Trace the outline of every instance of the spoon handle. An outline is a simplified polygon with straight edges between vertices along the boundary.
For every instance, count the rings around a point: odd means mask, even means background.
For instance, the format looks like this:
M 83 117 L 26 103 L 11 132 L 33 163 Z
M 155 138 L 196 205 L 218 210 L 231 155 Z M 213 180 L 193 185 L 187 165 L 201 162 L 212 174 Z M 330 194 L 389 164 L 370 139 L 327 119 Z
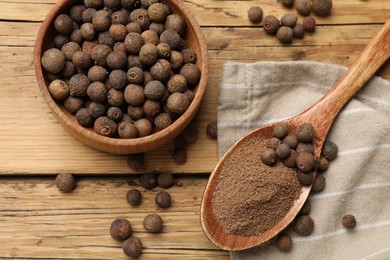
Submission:
M 333 87 L 315 104 L 307 110 L 302 113 L 302 117 L 306 118 L 306 122 L 311 122 L 317 130 L 317 136 L 319 140 L 324 140 L 330 128 L 332 123 L 339 112 L 342 108 L 352 97 L 374 74 L 385 62 L 390 57 L 390 20 L 389 18 L 382 28 L 366 47 L 363 51 L 349 68 Z

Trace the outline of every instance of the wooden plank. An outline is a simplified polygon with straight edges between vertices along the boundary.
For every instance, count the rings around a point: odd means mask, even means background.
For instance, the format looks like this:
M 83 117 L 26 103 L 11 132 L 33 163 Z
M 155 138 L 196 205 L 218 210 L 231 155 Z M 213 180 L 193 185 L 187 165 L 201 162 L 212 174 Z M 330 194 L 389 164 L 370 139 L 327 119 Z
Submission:
M 163 210 L 157 209 L 154 203 L 155 194 L 162 189 L 147 190 L 138 187 L 145 198 L 139 207 L 132 207 L 126 203 L 125 196 L 126 192 L 134 187 L 128 185 L 125 178 L 78 178 L 77 187 L 72 193 L 66 194 L 60 193 L 55 186 L 52 178 L 3 178 L 0 187 L 4 195 L 0 197 L 0 228 L 2 232 L 0 239 L 0 258 L 57 259 L 61 258 L 74 259 L 129 259 L 122 253 L 121 244 L 110 237 L 109 228 L 112 221 L 117 218 L 127 218 L 132 224 L 134 235 L 142 240 L 144 251 L 140 259 L 171 259 L 181 257 L 188 259 L 229 259 L 228 253 L 217 249 L 207 240 L 201 229 L 199 221 L 199 210 L 203 189 L 206 182 L 206 177 L 177 177 L 175 186 L 168 190 L 172 197 L 172 207 Z M 164 221 L 164 228 L 161 234 L 152 234 L 145 232 L 142 226 L 143 217 L 151 213 L 157 213 L 161 215 Z
M 217 1 L 203 0 L 182 0 L 183 3 L 195 17 L 201 26 L 258 26 L 250 24 L 247 18 L 247 12 L 252 5 L 260 5 L 263 9 L 265 15 L 272 14 L 279 17 L 286 13 L 297 12 L 293 9 L 286 9 L 277 0 L 257 2 L 259 1 L 225 1 L 221 0 Z M 333 2 L 332 16 L 325 18 L 318 17 L 318 23 L 323 24 L 350 24 L 373 23 L 383 23 L 389 17 L 390 7 L 387 0 L 366 1 L 348 0 L 338 0 Z M 0 4 L 2 7 L 0 11 L 0 20 L 6 20 L 29 21 L 42 21 L 51 7 L 55 4 L 56 0 L 17 0 L 13 1 L 5 0 L 0 0 Z
M 1 86 L 0 107 L 2 124 L 0 126 L 0 154 L 2 158 L 0 166 L 0 174 L 52 174 L 60 172 L 70 172 L 76 174 L 104 174 L 111 173 L 126 174 L 134 172 L 127 167 L 126 156 L 108 154 L 94 150 L 78 142 L 61 127 L 51 113 L 40 94 L 36 83 L 32 65 L 33 59 L 33 46 L 39 25 L 35 23 L 0 22 L 0 60 L 0 82 Z M 210 61 L 210 75 L 205 98 L 198 115 L 197 120 L 200 133 L 199 140 L 188 148 L 188 163 L 176 166 L 171 157 L 173 147 L 172 143 L 146 154 L 147 171 L 170 171 L 176 173 L 210 173 L 217 162 L 217 143 L 205 136 L 205 128 L 208 122 L 215 120 L 218 98 L 218 91 L 223 63 L 228 60 L 238 60 L 249 62 L 260 60 L 315 60 L 349 66 L 368 41 L 379 29 L 381 25 L 350 25 L 348 26 L 338 26 L 338 31 L 332 26 L 321 26 L 317 33 L 305 36 L 304 40 L 296 41 L 289 47 L 281 46 L 274 37 L 266 35 L 260 28 L 203 28 L 209 49 Z M 387 65 L 380 75 L 390 80 L 390 69 Z

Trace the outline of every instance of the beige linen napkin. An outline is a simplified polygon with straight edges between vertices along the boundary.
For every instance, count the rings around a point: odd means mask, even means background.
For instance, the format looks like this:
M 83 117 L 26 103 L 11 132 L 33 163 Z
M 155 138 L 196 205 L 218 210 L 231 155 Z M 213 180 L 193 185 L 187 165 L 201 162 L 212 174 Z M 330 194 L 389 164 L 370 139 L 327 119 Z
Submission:
M 329 169 L 324 175 L 327 181 L 325 189 L 320 193 L 311 196 L 312 208 L 310 215 L 315 220 L 315 230 L 311 236 L 301 237 L 291 232 L 293 239 L 293 250 L 287 253 L 280 252 L 275 246 L 265 245 L 261 247 L 239 252 L 231 252 L 232 260 L 283 259 L 390 259 L 390 82 L 377 77 L 371 80 L 343 109 L 334 123 L 328 137 L 339 146 L 339 157 L 331 163 Z M 218 112 L 218 126 L 219 156 L 223 155 L 232 144 L 251 129 L 296 115 L 319 99 L 340 77 L 347 68 L 340 66 L 316 62 L 300 61 L 302 62 L 260 62 L 251 64 L 231 62 L 226 63 L 223 70 Z M 358 223 L 356 229 L 352 231 L 346 230 L 341 223 L 341 217 L 346 214 L 354 214 Z

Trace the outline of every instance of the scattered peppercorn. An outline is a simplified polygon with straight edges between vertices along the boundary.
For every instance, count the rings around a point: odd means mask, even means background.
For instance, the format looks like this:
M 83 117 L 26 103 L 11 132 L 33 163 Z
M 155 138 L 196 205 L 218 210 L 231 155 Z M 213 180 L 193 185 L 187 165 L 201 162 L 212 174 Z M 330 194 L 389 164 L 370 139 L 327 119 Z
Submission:
M 296 8 L 299 14 L 301 14 L 303 16 L 307 16 L 309 15 L 311 11 L 311 7 L 312 3 L 310 0 L 301 0 L 296 4 Z
M 67 193 L 73 190 L 75 186 L 75 180 L 72 174 L 66 173 L 61 173 L 57 175 L 55 182 L 58 189 L 62 192 Z
M 320 16 L 327 16 L 330 14 L 332 6 L 332 0 L 312 0 L 312 8 L 314 13 Z
M 294 0 L 282 0 L 282 4 L 286 7 L 292 7 L 294 4 Z
M 283 235 L 279 235 L 276 242 L 276 245 L 279 250 L 286 252 L 291 250 L 292 246 L 292 241 L 291 237 L 287 234 L 281 234 Z
M 302 185 L 309 186 L 309 185 L 313 184 L 315 177 L 313 172 L 306 172 L 298 171 L 297 174 L 297 179 Z
M 264 31 L 268 34 L 275 34 L 278 30 L 280 26 L 280 21 L 276 17 L 272 15 L 269 15 L 265 17 L 263 24 Z
M 142 195 L 140 191 L 136 189 L 131 189 L 133 190 L 129 190 L 126 195 L 126 199 L 129 204 L 133 206 L 137 206 L 141 204 L 142 200 Z
M 137 238 L 133 237 L 131 237 L 129 238 L 123 242 L 122 247 L 122 248 L 124 252 L 127 256 L 136 258 L 137 257 L 142 253 L 142 245 L 141 241 Z
M 303 26 L 305 31 L 308 32 L 314 32 L 316 28 L 316 22 L 314 18 L 312 17 L 305 17 L 303 21 Z
M 299 235 L 303 236 L 307 236 L 311 234 L 313 232 L 314 228 L 314 222 L 312 218 L 306 215 L 301 215 L 303 216 L 298 217 L 297 221 L 295 225 L 295 230 Z
M 325 177 L 322 175 L 317 175 L 315 179 L 313 184 L 312 189 L 314 192 L 318 192 L 322 191 L 325 187 L 326 181 Z
M 280 42 L 284 44 L 288 44 L 292 43 L 293 37 L 293 30 L 289 27 L 285 26 L 281 26 L 278 30 L 276 36 Z
M 173 179 L 174 181 L 173 174 L 169 173 L 160 173 L 158 176 L 157 180 L 158 186 L 162 187 L 160 188 L 166 188 L 164 189 L 170 188 L 173 184 Z
M 295 14 L 285 14 L 281 19 L 281 25 L 284 26 L 290 27 L 292 28 L 296 25 L 298 18 Z
M 217 122 L 215 121 L 208 123 L 206 127 L 206 133 L 209 138 L 213 139 L 217 139 L 218 135 L 218 129 Z
M 342 217 L 342 224 L 345 228 L 350 229 L 352 229 L 356 227 L 357 221 L 356 223 L 356 218 L 352 215 L 346 215 Z
M 122 241 L 127 239 L 131 236 L 132 232 L 131 224 L 128 220 L 124 219 L 117 219 L 113 221 L 111 225 L 110 230 L 111 237 L 117 240 Z
M 140 181 L 140 185 L 146 189 L 152 189 L 156 187 L 157 185 L 157 178 L 155 174 L 150 173 L 146 173 L 142 175 L 141 176 L 139 180 Z
M 322 150 L 322 156 L 326 158 L 326 159 L 330 161 L 334 160 L 337 156 L 338 152 L 338 148 L 336 144 L 330 141 L 326 141 Z
M 197 124 L 194 123 L 190 123 L 183 131 L 181 134 L 181 138 L 182 136 L 184 140 L 187 144 L 193 144 L 197 141 L 199 134 L 199 130 Z
M 248 12 L 248 19 L 253 23 L 260 23 L 262 19 L 263 13 L 263 11 L 261 7 L 258 6 L 254 6 L 250 8 Z
M 318 170 L 319 172 L 323 172 L 327 170 L 329 166 L 329 161 L 324 157 L 320 157 L 319 162 Z
M 159 207 L 163 208 L 167 208 L 171 206 L 171 197 L 169 193 L 164 191 L 162 191 L 158 193 L 155 198 L 155 202 Z
M 127 163 L 129 167 L 130 168 L 137 171 L 138 170 L 140 170 L 144 168 L 144 155 L 143 153 L 139 153 L 137 154 L 132 154 L 128 155 L 127 159 Z
M 143 227 L 149 232 L 154 233 L 160 233 L 163 227 L 163 221 L 161 217 L 157 214 L 150 214 L 146 216 L 143 221 Z
M 287 167 L 291 168 L 295 168 L 296 167 L 296 163 L 297 153 L 296 151 L 291 149 L 290 152 L 290 156 L 283 160 L 283 164 Z
M 304 34 L 304 28 L 302 24 L 298 23 L 293 27 L 293 36 L 296 38 L 303 38 Z
M 187 155 L 185 150 L 183 149 L 175 149 L 172 155 L 173 158 L 176 164 L 183 164 L 185 163 L 187 159 Z
M 302 207 L 299 213 L 299 215 L 308 215 L 310 213 L 311 209 L 311 203 L 309 199 L 308 198 Z

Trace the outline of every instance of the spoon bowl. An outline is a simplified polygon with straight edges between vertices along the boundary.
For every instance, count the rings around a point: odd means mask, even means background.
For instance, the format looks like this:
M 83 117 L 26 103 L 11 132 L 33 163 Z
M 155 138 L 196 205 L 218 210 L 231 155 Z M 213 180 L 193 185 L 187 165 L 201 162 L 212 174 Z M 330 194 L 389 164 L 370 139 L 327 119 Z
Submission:
M 320 156 L 323 145 L 330 128 L 337 115 L 342 108 L 353 96 L 374 74 L 385 62 L 390 57 L 390 18 L 377 35 L 373 38 L 360 55 L 334 86 L 318 101 L 312 106 L 300 114 L 284 121 L 289 127 L 289 132 L 295 132 L 297 127 L 304 123 L 311 123 L 316 131 L 313 142 L 315 156 Z M 219 178 L 224 164 L 239 147 L 246 144 L 250 140 L 267 140 L 272 137 L 272 129 L 278 122 L 254 130 L 249 133 L 236 142 L 225 154 L 220 160 L 211 174 L 203 196 L 201 208 L 201 224 L 204 232 L 211 242 L 222 249 L 233 251 L 248 249 L 259 245 L 267 241 L 275 236 L 289 225 L 299 212 L 306 200 L 311 190 L 311 186 L 303 186 L 300 196 L 293 204 L 285 216 L 271 228 L 258 235 L 250 236 L 245 236 L 227 233 L 216 218 L 213 212 L 213 199 L 218 183 Z

